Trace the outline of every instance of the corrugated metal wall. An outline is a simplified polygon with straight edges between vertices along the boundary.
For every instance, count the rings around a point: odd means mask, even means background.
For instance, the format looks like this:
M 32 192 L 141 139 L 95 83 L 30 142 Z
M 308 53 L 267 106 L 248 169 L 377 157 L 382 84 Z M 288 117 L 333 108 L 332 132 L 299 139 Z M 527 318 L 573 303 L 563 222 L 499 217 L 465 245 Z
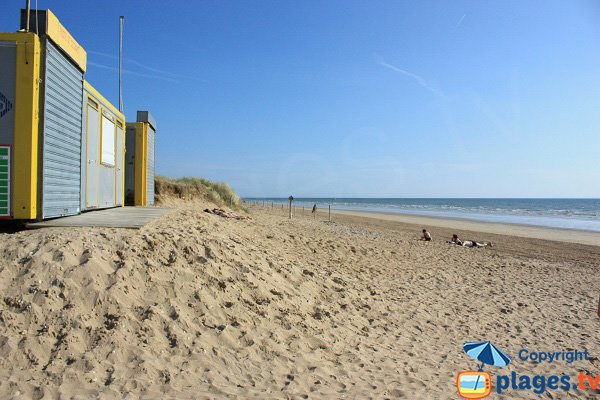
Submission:
M 77 214 L 80 210 L 80 188 L 82 112 L 83 74 L 47 39 L 47 53 L 45 71 L 45 97 L 43 131 L 42 180 L 43 184 L 42 193 L 42 218 L 47 218 Z
M 147 205 L 154 205 L 154 186 L 155 164 L 155 142 L 156 134 L 150 125 L 148 128 L 147 168 Z

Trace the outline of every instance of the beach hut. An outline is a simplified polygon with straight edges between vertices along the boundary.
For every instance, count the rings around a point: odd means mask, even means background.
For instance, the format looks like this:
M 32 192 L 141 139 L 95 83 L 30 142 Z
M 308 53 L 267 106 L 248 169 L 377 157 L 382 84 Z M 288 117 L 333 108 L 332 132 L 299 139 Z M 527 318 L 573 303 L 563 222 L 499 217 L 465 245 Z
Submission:
M 85 210 L 114 207 L 124 205 L 124 191 L 125 121 L 124 115 L 86 81 L 84 81 L 83 89 L 83 109 L 82 118 L 83 124 L 81 170 L 81 209 Z
M 38 11 L 36 22 L 29 25 L 37 26 L 39 35 L 34 32 L 0 33 L 0 91 L 3 104 L 0 133 L 0 147 L 7 153 L 8 175 L 3 198 L 8 205 L 0 210 L 3 217 L 19 219 L 40 219 L 80 213 L 81 108 L 83 85 L 83 74 L 86 68 L 86 52 L 60 23 L 51 11 Z M 26 13 L 22 10 L 21 27 L 25 29 Z
M 37 220 L 77 214 L 83 210 L 123 205 L 123 183 L 124 177 L 123 158 L 123 133 L 125 118 L 102 95 L 84 80 L 88 54 L 50 10 L 21 10 L 21 31 L 13 33 L 0 33 L 0 218 L 24 220 Z
M 126 155 L 125 178 L 125 197 L 127 205 L 144 206 L 149 206 L 154 205 L 155 150 L 156 136 L 156 121 L 150 112 L 146 111 L 137 111 L 137 122 L 129 123 L 126 124 Z

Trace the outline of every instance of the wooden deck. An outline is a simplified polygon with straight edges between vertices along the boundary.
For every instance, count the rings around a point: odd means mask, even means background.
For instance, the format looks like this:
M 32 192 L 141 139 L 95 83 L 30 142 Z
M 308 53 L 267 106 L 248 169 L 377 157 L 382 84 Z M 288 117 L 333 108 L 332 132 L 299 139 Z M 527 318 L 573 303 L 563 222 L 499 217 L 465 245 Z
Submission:
M 58 218 L 27 224 L 27 228 L 56 227 L 101 227 L 122 228 L 139 229 L 151 221 L 156 219 L 172 211 L 173 209 L 152 207 L 119 207 L 109 209 L 90 211 L 85 212 L 79 215 Z

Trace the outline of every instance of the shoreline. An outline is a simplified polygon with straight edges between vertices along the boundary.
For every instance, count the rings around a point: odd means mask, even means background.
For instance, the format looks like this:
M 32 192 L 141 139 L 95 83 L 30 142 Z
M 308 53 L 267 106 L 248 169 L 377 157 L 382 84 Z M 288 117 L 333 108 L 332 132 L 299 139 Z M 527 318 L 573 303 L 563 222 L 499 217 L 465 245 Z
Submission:
M 540 215 L 528 216 L 504 214 L 469 214 L 461 215 L 461 213 L 430 213 L 417 211 L 413 212 L 408 210 L 400 209 L 391 209 L 372 207 L 348 207 L 331 204 L 331 210 L 341 213 L 353 213 L 380 214 L 407 218 L 411 217 L 438 220 L 446 220 L 470 222 L 503 226 L 512 226 L 570 232 L 582 232 L 600 235 L 600 226 L 595 226 L 592 220 L 587 225 L 585 220 Z M 266 202 L 265 207 L 270 203 L 280 206 L 288 207 L 288 202 L 263 201 L 259 199 L 245 199 L 249 204 L 253 204 L 259 206 Z M 293 203 L 296 207 L 308 209 L 310 211 L 313 203 L 303 203 L 304 200 L 298 199 L 299 203 Z M 327 210 L 327 204 L 316 203 L 320 211 Z M 595 199 L 580 199 L 583 200 L 597 200 Z
M 455 229 L 458 231 L 469 231 L 508 236 L 514 236 L 532 239 L 538 239 L 581 244 L 596 246 L 600 246 L 600 232 L 572 229 L 547 227 L 541 226 L 518 224 L 477 221 L 466 219 L 446 217 L 435 217 L 395 213 L 390 213 L 375 211 L 356 211 L 332 209 L 332 214 L 374 219 L 397 222 L 424 227 L 434 227 L 450 229 Z M 327 211 L 320 210 L 321 213 L 327 213 Z

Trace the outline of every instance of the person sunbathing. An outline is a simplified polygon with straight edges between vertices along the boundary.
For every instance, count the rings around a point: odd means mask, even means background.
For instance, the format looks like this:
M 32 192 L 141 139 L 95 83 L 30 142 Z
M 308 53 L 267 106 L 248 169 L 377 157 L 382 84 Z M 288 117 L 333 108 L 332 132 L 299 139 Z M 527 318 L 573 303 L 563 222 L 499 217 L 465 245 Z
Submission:
M 452 239 L 447 243 L 458 245 L 464 247 L 477 247 L 477 248 L 489 246 L 491 247 L 493 246 L 491 242 L 480 242 L 473 240 L 468 240 L 462 241 L 462 240 L 458 238 L 457 234 L 453 234 Z
M 472 241 L 466 240 L 465 242 L 464 240 L 462 246 L 465 247 L 475 247 L 479 248 L 481 247 L 492 246 L 491 242 L 482 242 Z
M 463 244 L 462 240 L 459 239 L 457 235 L 458 234 L 453 234 L 452 239 L 447 243 L 454 244 L 461 246 L 463 245 Z

